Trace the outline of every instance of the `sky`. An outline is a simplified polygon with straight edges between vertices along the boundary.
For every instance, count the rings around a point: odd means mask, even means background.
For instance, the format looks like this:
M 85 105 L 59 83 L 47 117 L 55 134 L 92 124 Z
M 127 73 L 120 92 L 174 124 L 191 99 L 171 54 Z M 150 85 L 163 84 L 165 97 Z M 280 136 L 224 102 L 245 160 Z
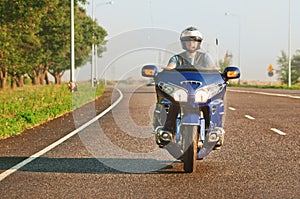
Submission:
M 107 40 L 107 50 L 97 62 L 97 77 L 105 76 L 114 79 L 129 77 L 140 73 L 140 67 L 145 64 L 152 63 L 163 66 L 172 54 L 181 52 L 179 37 L 181 30 L 191 26 L 198 28 L 204 37 L 203 47 L 217 59 L 222 59 L 227 51 L 233 54 L 233 64 L 240 67 L 242 80 L 254 80 L 269 81 L 267 69 L 271 63 L 278 70 L 277 60 L 283 50 L 288 54 L 289 28 L 289 23 L 291 28 L 291 55 L 295 54 L 296 49 L 300 49 L 300 11 L 300 0 L 294 0 L 172 0 L 113 0 L 113 4 L 105 4 L 109 1 L 101 0 L 95 0 L 95 17 L 97 21 L 108 33 Z M 76 71 L 78 80 L 90 77 L 90 65 Z M 92 15 L 92 3 L 86 6 L 88 14 Z M 218 39 L 218 46 L 214 43 Z

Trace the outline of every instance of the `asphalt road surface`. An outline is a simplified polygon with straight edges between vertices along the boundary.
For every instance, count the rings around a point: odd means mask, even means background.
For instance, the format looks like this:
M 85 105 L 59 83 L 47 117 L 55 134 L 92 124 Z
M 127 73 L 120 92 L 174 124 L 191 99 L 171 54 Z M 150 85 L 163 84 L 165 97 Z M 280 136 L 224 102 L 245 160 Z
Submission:
M 209 156 L 198 162 L 196 172 L 190 174 L 184 173 L 181 162 L 172 160 L 165 151 L 157 147 L 151 134 L 151 121 L 155 98 L 154 87 L 122 85 L 119 88 L 124 95 L 121 102 L 111 111 L 65 141 L 51 149 L 38 153 L 56 141 L 77 129 L 107 108 L 113 102 L 121 96 L 119 92 L 108 89 L 103 97 L 71 113 L 24 132 L 22 135 L 0 141 L 0 198 L 265 198 L 300 198 L 300 136 L 300 91 L 281 91 L 232 88 L 228 90 L 226 98 L 225 144 L 221 150 L 212 152 Z M 24 164 L 9 175 L 2 176 L 23 160 Z M 280 96 L 273 95 L 280 92 Z

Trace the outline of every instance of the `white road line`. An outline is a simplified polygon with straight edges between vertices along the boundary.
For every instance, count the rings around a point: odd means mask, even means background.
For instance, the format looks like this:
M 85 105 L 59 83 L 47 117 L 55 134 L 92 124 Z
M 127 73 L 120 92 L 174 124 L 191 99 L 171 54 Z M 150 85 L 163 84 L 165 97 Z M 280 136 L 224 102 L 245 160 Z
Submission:
M 229 110 L 235 111 L 236 109 L 232 107 L 228 107 Z
M 274 128 L 269 129 L 276 133 L 280 135 L 284 135 L 283 136 L 287 134 L 275 128 Z
M 259 94 L 272 96 L 285 97 L 297 99 L 300 99 L 300 96 L 296 96 L 285 94 L 268 93 L 266 92 L 251 91 L 241 90 L 232 90 L 228 89 L 228 91 L 236 92 L 245 93 L 250 93 Z
M 5 179 L 5 178 L 18 170 L 32 161 L 46 153 L 62 143 L 78 133 L 102 117 L 111 110 L 122 100 L 123 96 L 122 92 L 118 89 L 116 90 L 119 92 L 120 96 L 113 104 L 101 113 L 89 121 L 67 135 L 55 142 L 50 145 L 42 150 L 34 154 L 28 158 L 17 164 L 4 172 L 0 174 L 0 182 Z
M 249 115 L 245 115 L 245 117 L 251 120 L 255 120 L 255 118 Z

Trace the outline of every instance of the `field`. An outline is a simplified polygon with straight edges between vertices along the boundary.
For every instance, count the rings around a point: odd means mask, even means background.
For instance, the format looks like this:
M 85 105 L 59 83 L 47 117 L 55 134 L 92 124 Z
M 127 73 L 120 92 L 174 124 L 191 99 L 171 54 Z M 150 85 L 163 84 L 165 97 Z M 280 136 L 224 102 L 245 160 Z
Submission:
M 61 115 L 71 111 L 88 102 L 93 100 L 97 97 L 102 95 L 104 88 L 103 84 L 93 88 L 87 83 L 83 83 L 78 85 L 78 91 L 73 93 L 69 91 L 67 84 L 57 85 L 33 86 L 25 86 L 22 88 L 17 88 L 13 90 L 10 89 L 0 90 L 0 111 L 1 115 L 0 120 L 0 139 L 16 135 L 27 129 L 34 127 L 46 121 L 51 120 Z

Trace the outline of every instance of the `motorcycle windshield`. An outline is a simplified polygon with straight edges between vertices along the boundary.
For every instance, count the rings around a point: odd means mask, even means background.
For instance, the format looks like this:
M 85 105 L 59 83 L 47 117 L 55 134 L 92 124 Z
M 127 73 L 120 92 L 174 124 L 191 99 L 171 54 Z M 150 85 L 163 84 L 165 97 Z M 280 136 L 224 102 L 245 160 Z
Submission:
M 202 50 L 195 52 L 194 58 L 192 58 L 188 57 L 186 53 L 181 53 L 172 57 L 169 61 L 169 65 L 171 63 L 176 64 L 176 69 L 179 70 L 192 70 L 194 69 L 200 71 L 212 71 L 221 69 L 217 66 L 216 65 L 212 58 L 210 54 Z
M 170 70 L 165 70 L 159 73 L 159 74 L 155 79 L 155 81 L 158 85 L 160 81 L 161 82 L 170 83 L 176 85 L 180 87 L 186 87 L 186 88 L 190 87 L 193 89 L 209 85 L 214 84 L 224 83 L 224 81 L 218 70 L 212 69 L 199 69 L 191 65 L 184 65 L 182 67 Z

